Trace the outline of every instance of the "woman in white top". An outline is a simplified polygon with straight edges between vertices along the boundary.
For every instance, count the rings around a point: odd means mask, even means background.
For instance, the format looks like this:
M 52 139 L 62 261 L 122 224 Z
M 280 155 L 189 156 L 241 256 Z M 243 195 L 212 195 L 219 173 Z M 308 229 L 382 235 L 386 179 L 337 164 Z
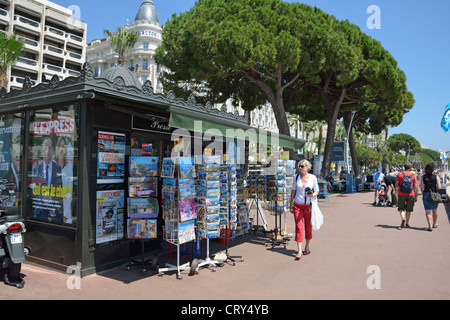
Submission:
M 306 160 L 301 160 L 298 164 L 300 174 L 295 176 L 290 199 L 290 211 L 294 214 L 295 222 L 295 241 L 297 241 L 298 253 L 295 258 L 298 260 L 304 255 L 310 254 L 309 244 L 312 237 L 311 214 L 310 203 L 311 205 L 311 199 L 315 197 L 319 194 L 319 188 L 317 179 L 314 175 L 309 173 L 311 166 L 310 162 Z M 303 233 L 303 229 L 305 229 L 305 235 L 306 241 L 305 248 L 302 252 Z

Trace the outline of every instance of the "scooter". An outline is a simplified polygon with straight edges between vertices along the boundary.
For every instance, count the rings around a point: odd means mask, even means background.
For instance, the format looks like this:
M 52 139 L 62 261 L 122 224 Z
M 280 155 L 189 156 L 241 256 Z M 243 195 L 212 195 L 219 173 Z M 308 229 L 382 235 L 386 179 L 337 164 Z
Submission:
M 21 268 L 21 264 L 26 261 L 25 256 L 31 252 L 31 248 L 24 246 L 23 233 L 26 232 L 25 226 L 21 219 L 16 215 L 7 216 L 5 210 L 0 210 L 0 266 L 3 270 L 5 284 L 16 286 L 21 289 L 24 285 L 24 281 L 20 275 Z

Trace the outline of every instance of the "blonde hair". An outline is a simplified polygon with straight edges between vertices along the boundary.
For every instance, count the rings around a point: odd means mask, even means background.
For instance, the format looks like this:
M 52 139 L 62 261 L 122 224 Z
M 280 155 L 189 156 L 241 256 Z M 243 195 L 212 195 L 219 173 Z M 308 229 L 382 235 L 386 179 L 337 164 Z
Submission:
M 307 167 L 309 170 L 312 166 L 311 164 L 308 160 L 304 159 L 302 160 L 300 160 L 298 164 L 298 168 L 301 165 L 303 165 Z

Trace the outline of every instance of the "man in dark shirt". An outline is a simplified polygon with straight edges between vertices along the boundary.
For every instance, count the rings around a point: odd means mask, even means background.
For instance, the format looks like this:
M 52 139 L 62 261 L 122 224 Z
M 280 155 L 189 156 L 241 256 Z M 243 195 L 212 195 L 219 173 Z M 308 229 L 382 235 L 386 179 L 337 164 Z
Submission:
M 395 182 L 396 178 L 395 177 L 390 175 L 386 175 L 383 180 L 387 187 L 387 190 L 386 195 L 390 195 L 390 204 L 388 201 L 388 205 L 393 207 L 397 206 L 398 201 L 397 199 L 397 195 L 395 191 Z

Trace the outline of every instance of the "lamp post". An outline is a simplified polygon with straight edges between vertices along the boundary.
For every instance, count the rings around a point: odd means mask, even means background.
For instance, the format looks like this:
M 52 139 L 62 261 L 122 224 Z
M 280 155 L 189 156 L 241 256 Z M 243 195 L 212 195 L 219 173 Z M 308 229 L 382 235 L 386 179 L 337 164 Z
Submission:
M 353 109 L 348 131 L 347 130 L 347 134 L 345 146 L 345 157 L 344 162 L 345 160 L 345 165 L 347 172 L 348 174 L 350 170 L 349 169 L 348 153 L 349 147 L 349 139 L 350 133 L 352 129 L 352 124 L 356 111 L 354 110 Z

